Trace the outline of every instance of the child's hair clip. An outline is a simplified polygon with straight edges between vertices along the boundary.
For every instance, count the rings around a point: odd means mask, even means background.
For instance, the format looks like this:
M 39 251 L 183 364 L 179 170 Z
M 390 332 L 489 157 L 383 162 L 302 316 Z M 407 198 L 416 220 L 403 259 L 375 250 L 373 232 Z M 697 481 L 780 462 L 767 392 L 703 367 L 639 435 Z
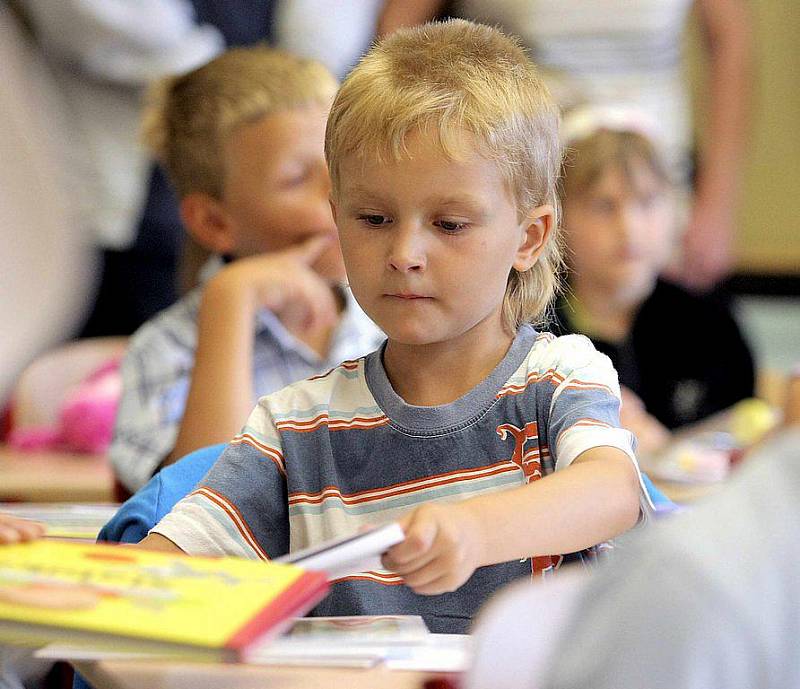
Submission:
M 583 140 L 602 130 L 609 130 L 619 132 L 636 132 L 654 143 L 658 143 L 661 137 L 656 123 L 648 114 L 634 106 L 620 105 L 584 105 L 573 108 L 564 113 L 560 130 L 560 137 L 562 146 L 566 147 L 577 141 Z

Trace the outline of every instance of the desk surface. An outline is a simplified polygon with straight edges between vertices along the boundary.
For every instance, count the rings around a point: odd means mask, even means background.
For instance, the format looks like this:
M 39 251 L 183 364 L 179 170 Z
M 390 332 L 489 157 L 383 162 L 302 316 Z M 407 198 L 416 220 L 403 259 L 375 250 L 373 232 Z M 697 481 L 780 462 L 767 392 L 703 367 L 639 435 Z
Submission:
M 421 689 L 424 681 L 431 674 L 419 672 L 390 670 L 380 666 L 371 669 L 271 667 L 248 665 L 230 665 L 143 661 L 105 661 L 75 662 L 76 667 L 96 689 L 198 689 L 324 689 Z
M 114 500 L 113 474 L 106 455 L 85 455 L 54 452 L 21 452 L 0 444 L 0 501 L 51 502 L 108 502 Z

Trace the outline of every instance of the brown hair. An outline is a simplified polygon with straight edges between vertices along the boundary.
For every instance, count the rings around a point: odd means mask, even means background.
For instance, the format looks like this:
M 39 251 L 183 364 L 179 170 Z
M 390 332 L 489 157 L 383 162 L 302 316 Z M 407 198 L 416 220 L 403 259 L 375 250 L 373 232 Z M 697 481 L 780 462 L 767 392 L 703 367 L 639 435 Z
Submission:
M 636 131 L 599 128 L 594 132 L 583 138 L 570 143 L 568 152 L 563 164 L 562 174 L 563 196 L 565 200 L 587 193 L 599 180 L 605 172 L 611 169 L 619 169 L 626 180 L 631 182 L 635 179 L 634 166 L 638 163 L 644 163 L 664 186 L 670 186 L 670 177 L 665 163 L 660 152 L 651 140 L 644 135 Z

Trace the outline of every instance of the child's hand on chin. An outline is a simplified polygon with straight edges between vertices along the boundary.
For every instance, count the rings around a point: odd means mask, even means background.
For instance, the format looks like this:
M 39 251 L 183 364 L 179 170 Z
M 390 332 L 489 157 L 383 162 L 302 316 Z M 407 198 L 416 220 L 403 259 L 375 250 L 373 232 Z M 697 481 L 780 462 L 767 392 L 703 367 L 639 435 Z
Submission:
M 0 544 L 9 544 L 32 540 L 41 537 L 45 531 L 44 525 L 28 520 L 21 519 L 8 515 L 0 514 Z
M 427 504 L 418 508 L 400 522 L 405 534 L 405 540 L 388 550 L 381 559 L 384 567 L 401 575 L 410 588 L 420 594 L 433 595 L 454 591 L 467 581 L 481 562 L 482 540 L 478 520 L 467 503 L 451 503 L 445 505 Z

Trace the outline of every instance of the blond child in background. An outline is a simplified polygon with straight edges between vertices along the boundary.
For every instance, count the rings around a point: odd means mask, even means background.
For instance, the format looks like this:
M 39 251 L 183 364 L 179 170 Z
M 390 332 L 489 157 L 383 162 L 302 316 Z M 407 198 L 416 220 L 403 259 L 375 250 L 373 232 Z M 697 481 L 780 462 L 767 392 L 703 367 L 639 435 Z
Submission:
M 484 599 L 509 580 L 551 573 L 566 559 L 593 560 L 600 544 L 634 526 L 645 508 L 630 432 L 618 428 L 619 390 L 613 366 L 581 336 L 556 338 L 529 325 L 542 316 L 555 290 L 559 265 L 556 183 L 561 162 L 557 113 L 534 67 L 516 41 L 490 28 L 460 20 L 397 32 L 373 48 L 345 81 L 333 105 L 326 134 L 326 152 L 333 185 L 332 203 L 351 287 L 361 306 L 389 337 L 378 351 L 261 399 L 244 427 L 196 490 L 176 505 L 142 543 L 146 547 L 209 555 L 224 553 L 269 559 L 372 524 L 400 519 L 407 538 L 384 554 L 382 566 L 338 579 L 317 615 L 420 613 L 434 632 L 465 632 Z
M 342 286 L 345 274 L 328 201 L 330 183 L 324 157 L 324 131 L 327 114 L 338 84 L 322 64 L 264 47 L 233 49 L 188 74 L 161 82 L 153 93 L 145 121 L 146 140 L 169 174 L 179 196 L 182 218 L 191 240 L 217 258 L 210 268 L 217 271 L 205 284 L 143 326 L 133 337 L 123 365 L 123 391 L 110 456 L 120 480 L 134 492 L 160 467 L 200 447 L 228 440 L 238 429 L 258 397 L 376 347 L 381 335 Z
M 721 305 L 660 278 L 676 242 L 676 201 L 653 125 L 642 112 L 630 108 L 588 106 L 567 113 L 561 130 L 567 153 L 562 175 L 565 238 L 569 251 L 569 287 L 557 302 L 558 333 L 583 333 L 615 364 L 623 390 L 622 423 L 636 433 L 641 451 L 656 450 L 668 440 L 668 430 L 696 422 L 754 394 L 754 368 L 749 348 L 729 311 Z

